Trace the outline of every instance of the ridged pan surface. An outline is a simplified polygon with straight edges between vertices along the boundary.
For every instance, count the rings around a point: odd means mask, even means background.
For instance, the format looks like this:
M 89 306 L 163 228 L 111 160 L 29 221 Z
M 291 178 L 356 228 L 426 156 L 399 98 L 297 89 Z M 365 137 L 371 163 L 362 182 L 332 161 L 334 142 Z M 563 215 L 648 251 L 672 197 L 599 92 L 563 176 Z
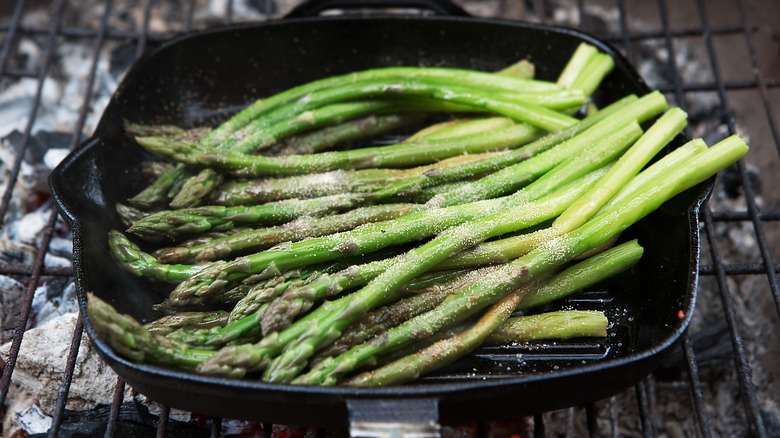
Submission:
M 82 314 L 85 309 L 85 292 L 91 291 L 120 310 L 144 322 L 159 316 L 152 311 L 152 305 L 163 301 L 167 292 L 121 270 L 111 260 L 105 240 L 109 229 L 123 229 L 113 206 L 138 192 L 144 184 L 139 167 L 143 161 L 153 159 L 123 133 L 122 121 L 191 125 L 214 124 L 254 100 L 318 78 L 381 66 L 449 66 L 494 71 L 525 57 L 536 65 L 537 77 L 554 81 L 578 43 L 584 40 L 615 56 L 616 67 L 593 98 L 601 107 L 629 93 L 643 94 L 649 91 L 633 69 L 612 48 L 588 36 L 573 31 L 514 22 L 444 17 L 324 17 L 273 22 L 203 32 L 175 39 L 151 51 L 130 70 L 105 111 L 94 135 L 52 173 L 51 186 L 61 211 L 73 228 L 76 278 Z M 106 343 L 96 338 L 97 350 L 126 382 L 151 398 L 169 406 L 219 416 L 290 424 L 342 427 L 348 424 L 347 404 L 380 400 L 400 404 L 412 398 L 435 399 L 441 423 L 458 423 L 505 418 L 585 403 L 613 395 L 640 381 L 660 363 L 660 354 L 675 342 L 691 318 L 697 280 L 698 252 L 697 210 L 709 187 L 707 183 L 682 194 L 624 234 L 623 239 L 638 237 L 646 253 L 637 267 L 597 288 L 549 308 L 604 309 L 614 322 L 606 340 L 584 342 L 572 341 L 524 346 L 482 349 L 442 371 L 412 384 L 377 389 L 296 386 L 217 378 L 131 362 L 115 354 Z M 92 325 L 86 320 L 87 334 L 96 339 Z

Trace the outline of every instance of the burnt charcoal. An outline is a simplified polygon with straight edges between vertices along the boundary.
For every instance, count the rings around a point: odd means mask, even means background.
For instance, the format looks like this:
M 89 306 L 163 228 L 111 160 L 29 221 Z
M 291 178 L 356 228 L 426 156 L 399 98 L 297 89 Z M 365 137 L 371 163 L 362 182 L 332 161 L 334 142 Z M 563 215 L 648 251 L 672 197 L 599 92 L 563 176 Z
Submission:
M 84 411 L 77 411 L 65 410 L 59 432 L 57 436 L 63 438 L 81 438 L 104 437 L 110 414 L 110 406 L 104 405 L 92 410 Z M 139 403 L 123 403 L 120 408 L 114 436 L 143 437 L 156 437 L 157 417 L 149 413 L 147 407 Z M 168 420 L 165 437 L 206 437 L 210 435 L 209 431 L 192 423 Z M 47 434 L 31 434 L 29 438 L 46 437 Z
M 743 179 L 741 173 L 736 165 L 732 165 L 721 172 L 718 177 L 723 187 L 725 194 L 731 199 L 736 199 L 742 195 L 743 185 Z M 758 195 L 762 193 L 762 187 L 760 178 L 755 172 L 748 170 L 747 175 L 749 183 L 754 193 Z
M 723 368 L 729 368 L 731 359 L 733 355 L 733 350 L 725 320 L 721 320 L 711 324 L 705 325 L 703 329 L 694 333 L 690 334 L 691 341 L 696 359 L 699 368 L 710 368 L 714 369 Z M 664 359 L 661 365 L 655 372 L 654 376 L 660 380 L 677 380 L 682 376 L 687 368 L 682 352 L 682 347 L 671 349 Z

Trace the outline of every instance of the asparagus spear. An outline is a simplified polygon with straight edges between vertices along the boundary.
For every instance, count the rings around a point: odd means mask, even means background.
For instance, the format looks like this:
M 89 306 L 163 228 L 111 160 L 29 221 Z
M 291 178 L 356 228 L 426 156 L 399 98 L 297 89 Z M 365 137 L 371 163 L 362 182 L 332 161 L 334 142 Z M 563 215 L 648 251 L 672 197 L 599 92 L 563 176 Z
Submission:
M 205 206 L 174 210 L 165 210 L 149 215 L 134 223 L 127 231 L 149 240 L 175 239 L 182 236 L 200 233 L 211 229 L 219 231 L 229 230 L 241 225 L 273 224 L 286 222 L 302 216 L 318 216 L 332 211 L 353 207 L 361 197 L 347 194 L 303 200 L 294 199 L 254 206 L 238 206 L 234 207 L 216 206 Z
M 212 192 L 207 199 L 210 204 L 235 206 L 254 204 L 282 199 L 319 197 L 343 193 L 369 192 L 379 186 L 417 176 L 438 168 L 446 168 L 497 155 L 503 152 L 488 152 L 475 154 L 458 155 L 432 164 L 404 169 L 375 168 L 355 170 L 337 170 L 328 172 L 277 178 L 267 178 L 247 180 L 232 180 L 221 185 Z
M 667 105 L 663 95 L 651 93 L 628 105 L 618 112 L 610 115 L 579 134 L 560 144 L 527 160 L 500 170 L 470 184 L 442 195 L 436 196 L 427 203 L 431 207 L 438 207 L 468 202 L 476 198 L 499 196 L 515 189 L 525 183 L 538 177 L 548 169 L 566 159 L 584 151 L 591 143 L 613 132 L 619 127 L 631 121 L 643 122 L 659 114 L 666 109 Z
M 559 217 L 558 226 L 523 235 L 516 236 L 485 243 L 463 252 L 440 264 L 437 268 L 444 269 L 449 269 L 453 267 L 478 266 L 493 263 L 503 263 L 526 253 L 536 246 L 550 239 L 566 226 Z M 639 192 L 672 169 L 683 165 L 683 163 L 700 153 L 708 149 L 702 140 L 696 139 L 671 152 L 630 180 L 601 208 L 601 203 L 593 205 L 600 207 L 599 213 L 605 211 L 626 199 L 636 196 Z
M 740 158 L 748 151 L 746 145 L 736 137 L 730 137 L 699 156 L 682 171 L 671 174 L 664 174 L 664 178 L 647 187 L 637 196 L 626 200 L 574 230 L 548 242 L 509 264 L 495 276 L 477 284 L 464 293 L 452 295 L 434 310 L 411 320 L 387 332 L 380 343 L 376 342 L 363 344 L 336 358 L 323 361 L 295 382 L 306 384 L 334 384 L 343 375 L 374 360 L 376 356 L 398 348 L 408 342 L 469 317 L 480 309 L 546 271 L 600 245 L 649 213 L 676 194 L 704 180 L 714 173 Z M 327 317 L 320 320 L 321 326 L 317 327 L 321 332 L 326 325 L 331 332 L 337 332 L 346 312 L 334 308 Z M 220 357 L 216 354 L 212 359 Z
M 204 144 L 209 145 L 218 145 L 224 142 L 235 133 L 260 116 L 269 112 L 283 105 L 302 98 L 313 92 L 334 87 L 347 83 L 363 81 L 368 79 L 385 80 L 392 80 L 402 78 L 416 78 L 449 83 L 455 83 L 486 90 L 501 91 L 526 91 L 560 89 L 554 84 L 547 82 L 515 78 L 470 70 L 432 67 L 426 68 L 404 67 L 393 67 L 389 68 L 374 69 L 326 78 L 301 85 L 265 99 L 259 100 L 242 111 L 211 132 L 205 139 Z
M 437 342 L 415 353 L 371 371 L 365 372 L 345 380 L 342 384 L 353 386 L 380 386 L 405 383 L 446 365 L 471 351 L 482 343 L 498 345 L 513 342 L 524 342 L 548 339 L 567 339 L 577 337 L 605 337 L 607 333 L 608 320 L 602 311 L 578 311 L 574 310 L 553 312 L 512 318 L 507 318 L 512 301 L 517 295 L 513 293 L 504 298 L 493 306 L 471 329 L 452 337 Z
M 501 156 L 489 158 L 472 163 L 428 173 L 418 177 L 394 184 L 373 194 L 375 199 L 384 199 L 399 194 L 408 196 L 418 192 L 426 187 L 458 180 L 500 170 L 501 178 L 494 177 L 481 185 L 488 186 L 491 181 L 507 187 L 519 187 L 537 177 L 565 157 L 573 155 L 581 147 L 610 132 L 619 126 L 633 119 L 641 123 L 658 114 L 666 109 L 666 101 L 660 93 L 653 92 L 639 99 L 634 96 L 629 96 L 618 101 L 571 127 L 561 131 L 551 133 L 531 144 Z M 510 165 L 512 171 L 501 171 Z M 594 127 L 598 122 L 603 129 Z M 449 202 L 454 204 L 458 201 L 454 199 Z M 526 159 L 533 163 L 525 163 Z
M 581 337 L 607 337 L 608 320 L 602 311 L 589 311 L 565 310 L 510 318 L 495 331 L 488 336 L 484 341 L 486 345 L 503 345 L 513 342 L 525 342 L 548 339 L 567 339 Z
M 429 242 L 406 253 L 401 261 L 392 265 L 365 287 L 354 294 L 351 303 L 343 310 L 327 316 L 318 321 L 293 343 L 287 346 L 284 352 L 274 359 L 264 375 L 265 380 L 278 382 L 290 382 L 306 364 L 306 360 L 317 348 L 337 338 L 343 328 L 363 313 L 378 305 L 379 298 L 387 292 L 397 289 L 412 278 L 426 271 L 453 253 L 471 246 L 488 238 L 521 229 L 558 215 L 568 204 L 571 195 L 577 196 L 582 192 L 574 189 L 581 189 L 590 185 L 577 181 L 559 192 L 568 196 L 562 198 L 553 193 L 541 201 L 531 202 L 448 229 Z M 338 321 L 325 333 L 318 333 L 328 321 Z
M 355 230 L 293 243 L 283 248 L 270 249 L 263 252 L 239 258 L 229 263 L 214 263 L 179 285 L 172 292 L 169 300 L 188 300 L 190 296 L 201 296 L 220 292 L 253 274 L 266 275 L 305 265 L 337 259 L 345 255 L 369 253 L 390 245 L 397 245 L 431 236 L 453 226 L 503 210 L 513 205 L 528 200 L 518 196 L 455 206 L 447 208 L 408 213 L 394 220 L 368 224 Z M 585 185 L 568 187 L 549 196 L 549 202 L 554 205 L 565 205 L 572 193 L 578 193 Z M 591 175 L 582 181 L 590 181 L 598 175 Z
M 370 372 L 359 375 L 348 381 L 347 385 L 364 386 L 375 386 L 405 383 L 450 363 L 465 355 L 481 344 L 486 337 L 504 323 L 513 311 L 522 293 L 517 291 L 508 294 L 493 305 L 474 326 L 464 332 L 452 337 L 441 340 L 413 354 L 408 355 Z M 304 377 L 300 383 L 306 383 Z
M 102 339 L 110 344 L 113 349 L 123 356 L 136 361 L 176 367 L 191 368 L 196 366 L 214 352 L 210 351 L 191 349 L 185 344 L 151 333 L 131 317 L 120 314 L 111 306 L 89 292 L 87 302 L 87 313 L 90 322 Z
M 598 167 L 611 160 L 633 141 L 638 137 L 640 130 L 637 124 L 631 124 L 621 129 L 591 150 L 583 157 L 574 157 L 515 195 L 529 199 L 537 199 L 569 182 L 590 170 Z M 317 285 L 298 291 L 294 290 L 284 295 L 274 302 L 264 317 L 264 335 L 288 325 L 292 318 L 309 308 L 312 302 L 322 298 L 324 293 L 331 288 L 326 286 L 328 279 L 324 279 L 325 284 L 318 289 Z M 394 265 L 389 261 L 377 266 L 375 270 L 365 272 L 364 276 L 375 276 Z M 472 221 L 461 226 L 473 228 L 478 226 Z M 502 219 L 487 217 L 485 221 L 502 220 L 509 220 L 501 215 Z M 517 212 L 509 210 L 510 215 Z M 336 287 L 335 292 L 342 290 Z
M 123 269 L 137 276 L 141 276 L 156 280 L 168 282 L 179 282 L 191 276 L 196 272 L 204 268 L 202 265 L 169 265 L 158 263 L 156 259 L 151 255 L 142 251 L 139 247 L 130 241 L 120 232 L 113 230 L 109 232 L 108 241 L 111 255 Z
M 179 329 L 186 328 L 196 328 L 201 329 L 227 325 L 229 316 L 229 313 L 223 310 L 217 310 L 213 311 L 191 312 L 182 312 L 171 315 L 166 315 L 143 326 L 151 333 L 165 336 Z
M 276 155 L 307 154 L 324 151 L 337 144 L 356 141 L 391 132 L 396 129 L 418 123 L 425 119 L 428 115 L 424 113 L 401 113 L 397 114 L 374 114 L 332 126 L 328 126 L 285 139 L 280 147 L 275 150 Z
M 455 138 L 422 140 L 390 146 L 365 148 L 308 155 L 296 155 L 272 157 L 232 153 L 212 152 L 193 153 L 193 144 L 162 142 L 152 138 L 140 138 L 139 143 L 151 152 L 193 164 L 200 164 L 226 170 L 237 176 L 250 177 L 262 175 L 292 175 L 348 168 L 389 167 L 399 167 L 425 164 L 464 153 L 475 153 L 521 146 L 539 134 L 538 130 L 522 123 L 490 132 L 468 135 Z
M 282 242 L 300 240 L 311 237 L 316 237 L 352 229 L 363 224 L 393 219 L 409 212 L 416 208 L 417 204 L 388 204 L 358 208 L 343 213 L 320 218 L 301 218 L 279 226 L 251 230 L 211 240 L 201 244 L 184 247 L 165 248 L 157 251 L 153 254 L 162 263 L 191 263 L 199 261 L 209 261 L 226 258 L 237 253 L 261 250 Z
M 194 207 L 200 204 L 202 198 L 208 194 L 216 186 L 222 182 L 223 176 L 212 169 L 206 168 L 186 180 L 180 190 L 175 194 L 170 202 L 169 206 L 174 209 Z
M 627 269 L 637 263 L 644 251 L 635 239 L 619 245 L 592 256 L 546 279 L 538 287 L 526 288 L 514 310 L 524 310 L 545 304 L 564 297 L 586 288 Z M 382 333 L 415 316 L 432 309 L 452 292 L 474 284 L 478 280 L 490 275 L 489 273 L 499 268 L 495 266 L 474 270 L 472 274 L 465 275 L 460 282 L 454 281 L 439 290 L 429 292 L 405 299 L 366 314 L 354 323 L 332 344 L 319 351 L 312 362 L 317 363 L 329 357 L 344 353 L 350 348 L 378 333 Z

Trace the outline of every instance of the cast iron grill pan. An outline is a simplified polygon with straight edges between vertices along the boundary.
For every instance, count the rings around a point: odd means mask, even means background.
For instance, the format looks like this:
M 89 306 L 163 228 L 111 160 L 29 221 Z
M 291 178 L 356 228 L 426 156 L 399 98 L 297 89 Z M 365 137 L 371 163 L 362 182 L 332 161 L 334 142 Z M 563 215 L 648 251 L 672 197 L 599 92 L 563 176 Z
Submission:
M 158 316 L 150 308 L 164 299 L 166 292 L 117 268 L 110 260 L 105 235 L 111 229 L 123 229 L 113 207 L 142 189 L 140 162 L 153 159 L 123 133 L 123 119 L 141 123 L 168 123 L 184 126 L 215 124 L 257 98 L 315 79 L 374 67 L 402 65 L 463 67 L 492 72 L 525 57 L 534 63 L 539 78 L 554 80 L 577 45 L 583 40 L 614 56 L 617 66 L 593 98 L 600 107 L 630 93 L 645 94 L 648 87 L 618 52 L 594 38 L 572 30 L 497 20 L 436 16 L 308 17 L 232 27 L 186 35 L 152 49 L 129 71 L 103 115 L 95 133 L 52 173 L 51 184 L 56 202 L 74 232 L 74 268 L 82 315 L 86 314 L 86 294 L 89 290 L 121 311 L 145 322 Z M 682 194 L 626 232 L 623 239 L 638 237 L 646 252 L 641 262 L 630 272 L 553 307 L 602 309 L 615 321 L 606 340 L 480 349 L 469 357 L 413 384 L 383 388 L 309 387 L 217 378 L 131 362 L 115 354 L 95 333 L 88 319 L 84 325 L 104 360 L 134 389 L 168 406 L 217 416 L 288 424 L 342 427 L 360 421 L 396 421 L 453 424 L 513 417 L 587 403 L 613 395 L 639 382 L 659 364 L 662 353 L 675 343 L 690 320 L 698 277 L 698 210 L 712 186 L 712 180 Z M 675 147 L 686 140 L 678 136 Z

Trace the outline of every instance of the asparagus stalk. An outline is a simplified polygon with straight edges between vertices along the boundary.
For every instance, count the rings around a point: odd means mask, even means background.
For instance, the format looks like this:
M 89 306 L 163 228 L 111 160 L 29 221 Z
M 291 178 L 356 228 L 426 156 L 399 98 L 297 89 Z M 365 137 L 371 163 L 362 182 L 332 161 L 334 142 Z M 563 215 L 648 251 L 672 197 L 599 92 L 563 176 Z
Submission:
M 564 68 L 561 72 L 556 82 L 559 85 L 565 88 L 572 88 L 575 81 L 588 64 L 599 51 L 593 46 L 586 43 L 580 43 L 572 55 Z
M 169 206 L 174 209 L 194 207 L 200 204 L 203 197 L 210 193 L 213 188 L 222 182 L 223 176 L 212 169 L 207 168 L 202 170 L 195 175 L 187 179 L 180 190 L 175 194 L 170 202 Z
M 651 93 L 624 107 L 621 111 L 612 114 L 575 136 L 555 147 L 517 164 L 506 167 L 477 181 L 448 193 L 434 197 L 427 203 L 431 207 L 439 207 L 467 202 L 476 198 L 500 196 L 536 178 L 560 162 L 583 151 L 592 143 L 612 133 L 618 128 L 632 121 L 643 122 L 663 112 L 667 106 L 666 101 L 660 93 Z
M 363 224 L 394 219 L 417 208 L 417 204 L 387 204 L 359 208 L 342 213 L 321 218 L 301 218 L 279 226 L 251 230 L 210 240 L 202 244 L 183 247 L 166 248 L 156 251 L 153 255 L 162 263 L 189 263 L 222 259 L 235 254 L 261 250 L 283 242 L 300 240 L 311 237 L 316 237 L 352 229 Z
M 348 194 L 302 200 L 294 199 L 254 206 L 238 206 L 234 207 L 216 206 L 205 206 L 174 210 L 165 210 L 146 216 L 132 225 L 127 231 L 149 240 L 158 241 L 168 238 L 173 239 L 210 230 L 223 231 L 232 229 L 240 225 L 266 225 L 290 221 L 303 216 L 315 216 L 352 207 L 357 203 L 360 197 Z
M 265 99 L 259 100 L 242 111 L 218 127 L 205 138 L 204 145 L 218 145 L 226 141 L 235 133 L 260 116 L 288 103 L 298 100 L 316 91 L 335 87 L 347 83 L 358 82 L 371 79 L 380 80 L 393 80 L 403 78 L 415 78 L 450 83 L 460 84 L 485 90 L 502 91 L 527 91 L 560 89 L 556 85 L 547 82 L 516 78 L 462 69 L 440 68 L 393 67 L 389 68 L 375 69 L 327 78 L 301 85 Z
M 514 310 L 527 310 L 567 296 L 586 288 L 628 269 L 639 261 L 644 251 L 636 240 L 632 240 L 592 256 L 543 281 L 538 287 L 526 288 Z M 432 309 L 443 301 L 452 292 L 474 284 L 478 280 L 499 268 L 494 266 L 474 270 L 472 274 L 465 275 L 460 282 L 454 281 L 439 290 L 432 291 L 408 298 L 368 313 L 363 316 L 345 330 L 341 337 L 328 346 L 318 352 L 312 363 L 317 363 L 329 357 L 344 353 L 350 348 L 379 333 L 383 333 L 403 322 Z
M 385 221 L 366 225 L 354 230 L 293 243 L 283 248 L 274 248 L 255 254 L 239 258 L 229 263 L 214 263 L 179 285 L 172 291 L 169 301 L 189 300 L 191 296 L 201 296 L 219 293 L 251 275 L 267 275 L 310 264 L 334 260 L 346 255 L 355 254 L 366 254 L 391 245 L 397 245 L 426 238 L 453 226 L 503 210 L 519 202 L 525 202 L 527 198 L 515 197 L 505 198 L 455 206 L 448 208 L 408 213 L 392 221 Z M 580 186 L 568 186 L 549 196 L 548 201 L 553 205 L 563 205 L 568 202 L 572 193 L 578 193 L 586 184 Z M 586 183 L 598 176 L 598 172 L 583 179 Z
M 194 328 L 199 329 L 208 328 L 227 325 L 228 321 L 229 313 L 223 310 L 217 310 L 213 311 L 193 312 L 182 312 L 171 315 L 166 315 L 143 326 L 148 332 L 165 336 L 179 329 L 190 329 Z
M 379 299 L 388 291 L 397 290 L 400 286 L 434 266 L 451 254 L 471 246 L 488 238 L 522 229 L 558 215 L 572 201 L 583 192 L 579 189 L 591 186 L 578 181 L 539 201 L 526 203 L 486 217 L 468 222 L 447 230 L 429 242 L 406 253 L 401 261 L 392 265 L 364 288 L 352 295 L 353 299 L 343 310 L 337 311 L 319 320 L 294 342 L 286 347 L 284 352 L 273 360 L 263 377 L 266 381 L 289 382 L 306 366 L 307 360 L 316 349 L 336 339 L 344 328 L 362 314 L 378 305 Z M 330 324 L 327 332 L 319 332 Z
M 105 341 L 109 343 L 113 349 L 123 356 L 136 361 L 162 365 L 186 368 L 192 368 L 203 362 L 206 357 L 210 356 L 214 352 L 195 349 L 190 349 L 187 345 L 150 332 L 132 318 L 126 315 L 120 314 L 111 306 L 89 292 L 87 302 L 87 313 L 90 322 L 99 336 Z
M 503 345 L 514 342 L 528 342 L 549 339 L 566 339 L 582 337 L 607 337 L 608 320 L 603 312 L 592 311 L 565 310 L 510 318 L 495 331 L 488 336 L 484 341 L 486 345 Z
M 455 138 L 423 140 L 389 146 L 373 147 L 308 155 L 296 155 L 272 157 L 232 153 L 212 152 L 193 153 L 192 145 L 180 143 L 161 142 L 154 138 L 138 139 L 145 148 L 161 155 L 168 155 L 175 160 L 182 160 L 189 163 L 210 166 L 228 171 L 237 176 L 252 177 L 263 175 L 292 175 L 348 168 L 391 167 L 403 167 L 430 163 L 445 158 L 465 153 L 477 153 L 518 147 L 538 135 L 539 131 L 525 124 L 520 124 L 490 132 L 474 134 Z
M 420 122 L 429 115 L 423 113 L 407 113 L 403 114 L 375 114 L 352 120 L 339 124 L 304 133 L 284 140 L 282 146 L 276 150 L 276 155 L 307 154 L 324 151 L 337 144 L 356 141 L 391 132 L 396 129 Z
M 573 214 L 578 210 L 573 210 L 566 215 L 562 215 L 564 219 L 558 218 L 558 226 L 523 235 L 516 236 L 485 243 L 463 252 L 440 264 L 437 268 L 442 269 L 449 269 L 453 267 L 478 266 L 493 263 L 504 263 L 513 258 L 517 258 L 526 253 L 536 246 L 550 239 L 564 229 L 571 226 L 571 221 L 567 226 L 563 221 L 569 214 Z M 681 166 L 696 155 L 708 149 L 702 140 L 696 139 L 671 152 L 627 182 L 606 204 L 596 203 L 592 205 L 600 207 L 599 213 L 607 210 L 625 200 L 635 196 L 656 180 L 673 169 Z
M 604 118 L 621 110 L 627 105 L 637 100 L 636 96 L 631 95 L 616 102 L 595 114 L 564 130 L 552 132 L 530 144 L 524 147 L 496 157 L 490 157 L 476 162 L 439 170 L 427 172 L 420 176 L 392 184 L 387 187 L 372 194 L 375 199 L 385 199 L 397 195 L 410 196 L 427 187 L 456 181 L 498 170 L 525 160 L 552 147 L 561 142 L 578 134 Z M 650 97 L 654 99 L 658 98 L 660 94 Z
M 248 180 L 233 180 L 221 185 L 208 196 L 207 202 L 218 205 L 246 205 L 292 198 L 311 198 L 346 193 L 370 192 L 379 186 L 417 176 L 434 169 L 454 166 L 497 155 L 502 152 L 487 152 L 483 153 L 460 155 L 445 159 L 432 164 L 405 169 L 374 168 L 355 170 L 338 170 L 322 173 L 301 175 L 279 178 L 267 178 Z
M 117 261 L 120 267 L 136 276 L 143 277 L 166 282 L 179 282 L 191 276 L 203 268 L 203 265 L 170 265 L 158 263 L 155 257 L 143 251 L 136 245 L 130 241 L 120 232 L 113 230 L 109 232 L 108 243 L 112 257 Z
M 444 284 L 420 290 L 418 294 L 405 298 L 373 310 L 365 314 L 349 325 L 338 339 L 317 352 L 310 361 L 313 364 L 319 363 L 326 358 L 344 353 L 352 347 L 374 336 L 382 333 L 418 315 L 431 310 L 441 303 L 450 294 L 470 286 L 484 278 L 493 270 L 498 268 L 494 266 L 470 270 L 458 277 Z
M 544 272 L 602 244 L 612 237 L 654 210 L 673 196 L 705 179 L 743 156 L 747 151 L 747 146 L 736 137 L 730 137 L 699 156 L 692 162 L 688 162 L 683 172 L 664 174 L 664 178 L 647 187 L 637 196 L 626 200 L 574 230 L 548 242 L 509 264 L 495 276 L 477 284 L 464 293 L 452 295 L 434 310 L 411 320 L 387 332 L 381 342 L 365 343 L 336 358 L 323 361 L 295 382 L 306 384 L 335 384 L 340 377 L 365 364 L 373 362 L 378 354 L 384 354 L 399 348 L 409 342 L 465 319 L 510 291 L 516 289 Z M 329 330 L 337 330 L 341 312 L 333 310 L 327 319 Z
M 555 190 L 592 169 L 600 166 L 611 160 L 639 136 L 640 128 L 634 123 L 619 130 L 601 144 L 595 147 L 583 157 L 574 157 L 515 195 L 529 199 L 537 199 Z M 316 283 L 301 291 L 294 290 L 287 293 L 274 302 L 271 309 L 264 315 L 264 335 L 287 326 L 293 318 L 310 307 L 314 301 L 324 298 L 325 291 L 329 291 L 333 287 L 328 285 L 328 279 L 322 279 L 320 283 Z M 366 279 L 374 277 L 394 265 L 388 261 L 381 264 L 377 264 L 374 270 L 362 272 Z M 476 227 L 475 222 L 469 222 L 461 227 Z M 342 289 L 336 287 L 332 289 L 339 293 Z M 496 220 L 492 216 L 485 221 Z M 518 213 L 510 210 L 508 214 Z M 442 245 L 435 240 L 437 245 Z
M 522 293 L 517 291 L 505 296 L 493 305 L 474 326 L 464 332 L 452 337 L 441 340 L 413 354 L 408 355 L 370 372 L 364 373 L 349 380 L 347 385 L 364 386 L 374 386 L 404 383 L 418 378 L 422 375 L 430 372 L 452 362 L 465 355 L 481 344 L 483 340 L 505 322 L 513 311 Z M 305 378 L 301 380 L 305 383 Z
M 553 312 L 506 319 L 508 306 L 515 294 L 511 294 L 495 304 L 471 329 L 452 337 L 442 340 L 415 353 L 371 371 L 365 372 L 345 380 L 342 384 L 353 386 L 382 386 L 405 383 L 444 366 L 463 356 L 482 343 L 498 345 L 514 342 L 529 342 L 550 339 L 566 339 L 578 337 L 606 337 L 609 322 L 603 312 L 595 311 L 578 311 L 574 310 Z

